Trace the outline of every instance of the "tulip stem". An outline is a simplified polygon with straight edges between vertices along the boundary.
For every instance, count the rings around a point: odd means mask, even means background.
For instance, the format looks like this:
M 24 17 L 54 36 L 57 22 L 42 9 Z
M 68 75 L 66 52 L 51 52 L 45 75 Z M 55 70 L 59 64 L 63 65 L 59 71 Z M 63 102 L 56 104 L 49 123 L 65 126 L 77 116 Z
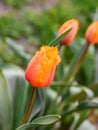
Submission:
M 32 106 L 33 106 L 36 92 L 36 88 L 34 86 L 31 93 L 31 96 L 28 103 L 26 110 L 22 119 L 20 123 L 20 125 L 21 125 L 27 122 L 32 110 Z
M 71 68 L 68 75 L 65 80 L 66 83 L 68 83 L 72 81 L 73 77 L 74 75 L 75 77 L 75 75 L 82 63 L 87 52 L 89 47 L 90 47 L 90 44 L 87 43 L 85 44 L 84 45 L 81 50 L 80 50 L 78 55 L 77 56 L 75 62 L 74 60 L 71 66 Z
M 73 61 L 70 68 L 71 68 L 69 71 L 68 75 L 65 80 L 65 85 L 68 85 L 71 81 L 72 83 L 73 78 L 81 65 L 88 50 L 90 46 L 91 45 L 87 43 L 85 44 L 84 45 L 81 50 L 80 50 L 78 54 Z M 59 105 L 59 109 L 61 109 L 62 110 L 64 106 L 65 101 L 64 101 Z M 63 87 L 59 90 L 58 95 L 59 97 L 59 95 L 64 89 L 64 87 Z
M 70 66 L 71 70 L 70 68 L 68 75 L 65 80 L 65 85 L 71 84 L 70 83 L 71 81 L 74 75 L 75 75 L 83 61 L 84 58 L 87 52 L 90 45 L 90 44 L 87 43 L 85 44 L 84 45 L 81 50 L 80 50 L 78 54 L 75 58 L 75 59 L 72 63 L 71 68 Z M 48 112 L 49 113 L 50 113 L 53 107 L 53 106 L 56 102 L 56 101 L 64 89 L 66 87 L 61 87 L 59 90 L 58 94 L 57 95 L 54 100 L 50 106 L 50 108 Z

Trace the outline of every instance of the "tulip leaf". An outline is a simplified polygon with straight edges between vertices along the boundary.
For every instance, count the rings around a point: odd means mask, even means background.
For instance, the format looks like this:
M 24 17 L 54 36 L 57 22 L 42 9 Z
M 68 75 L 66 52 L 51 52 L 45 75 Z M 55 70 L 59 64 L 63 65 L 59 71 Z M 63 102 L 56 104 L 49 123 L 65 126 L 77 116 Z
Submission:
M 65 116 L 73 113 L 74 112 L 83 111 L 84 110 L 88 110 L 94 108 L 98 108 L 98 103 L 95 103 L 97 102 L 87 100 L 86 102 L 86 100 L 79 103 L 80 102 L 78 102 L 67 104 L 64 109 L 61 115 L 63 116 L 61 117 L 65 117 Z
M 74 127 L 74 130 L 78 130 L 77 129 L 80 125 L 87 117 L 89 115 L 90 111 L 86 110 L 85 110 L 81 112 L 80 111 L 80 116 L 76 123 Z
M 90 85 L 89 84 L 89 88 L 93 91 L 95 96 L 98 96 L 98 82 L 97 82 L 95 83 L 94 83 Z
M 93 98 L 94 94 L 92 90 L 91 89 L 86 87 L 87 86 L 79 85 L 72 85 L 69 89 L 70 95 L 68 100 L 71 101 L 77 101 L 78 98 L 78 101 L 85 100 L 83 99 L 88 98 L 88 99 L 91 98 L 89 99 Z
M 25 52 L 25 48 L 20 44 L 19 44 L 14 40 L 10 38 L 6 38 L 6 42 L 10 48 L 11 48 L 15 51 L 13 52 L 16 52 L 17 55 L 21 56 L 21 58 L 24 58 L 26 60 L 30 59 L 31 56 Z
M 10 118 L 10 111 L 9 113 L 10 109 L 9 102 L 9 98 L 7 88 L 6 81 L 4 76 L 1 70 L 0 71 L 0 130 L 5 130 L 10 129 L 11 125 L 9 122 Z
M 54 46 L 58 44 L 66 35 L 67 37 L 67 35 L 71 30 L 72 28 L 68 30 L 58 37 L 49 43 L 50 46 Z
M 98 108 L 98 103 L 97 103 L 93 101 L 85 101 L 81 102 L 77 108 L 77 110 L 83 110 L 93 108 Z
M 10 121 L 12 121 L 12 129 L 15 129 L 18 124 L 20 121 L 23 115 L 24 110 L 26 105 L 27 100 L 28 88 L 26 82 L 24 78 L 24 71 L 17 66 L 13 65 L 8 65 L 10 66 L 5 66 L 7 67 L 3 68 L 3 73 L 5 77 L 7 84 L 8 94 L 10 102 L 10 108 L 11 106 L 10 111 L 12 119 L 11 117 Z
M 61 116 L 59 115 L 49 115 L 41 117 L 35 119 L 30 123 L 24 124 L 16 129 L 17 130 L 27 130 L 25 129 L 36 127 L 42 125 L 49 125 L 54 123 L 60 120 Z

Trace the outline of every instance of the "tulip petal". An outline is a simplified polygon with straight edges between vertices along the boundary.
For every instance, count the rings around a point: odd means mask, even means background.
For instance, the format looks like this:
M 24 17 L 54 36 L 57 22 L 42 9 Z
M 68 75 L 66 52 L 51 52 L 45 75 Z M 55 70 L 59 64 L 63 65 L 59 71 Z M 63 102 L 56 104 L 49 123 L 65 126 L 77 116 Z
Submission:
M 67 46 L 71 44 L 71 43 L 74 39 L 76 35 L 79 28 L 79 24 L 78 20 L 74 19 L 70 19 L 72 20 L 69 20 L 62 25 L 59 29 L 57 35 L 58 36 L 59 36 L 65 32 L 70 29 L 72 30 L 66 35 L 68 36 L 64 36 L 66 37 L 60 42 L 63 44 Z M 72 28 L 73 29 L 71 29 L 71 28 Z
M 44 86 L 47 86 L 51 83 L 49 82 L 53 80 L 53 79 L 56 67 L 56 65 L 54 66 L 53 67 L 51 71 L 48 75 L 46 80 L 44 84 Z
M 56 47 L 43 46 L 39 51 L 38 50 L 32 59 L 31 59 L 30 63 L 29 63 L 25 73 L 25 76 L 28 81 L 33 87 L 41 87 L 39 88 L 47 86 L 52 82 L 54 75 L 56 67 L 59 63 L 61 61 L 60 57 L 58 53 L 58 48 Z
M 98 43 L 98 20 L 96 21 L 95 21 L 91 24 L 89 26 L 86 31 L 85 36 L 86 39 L 89 44 L 94 44 Z

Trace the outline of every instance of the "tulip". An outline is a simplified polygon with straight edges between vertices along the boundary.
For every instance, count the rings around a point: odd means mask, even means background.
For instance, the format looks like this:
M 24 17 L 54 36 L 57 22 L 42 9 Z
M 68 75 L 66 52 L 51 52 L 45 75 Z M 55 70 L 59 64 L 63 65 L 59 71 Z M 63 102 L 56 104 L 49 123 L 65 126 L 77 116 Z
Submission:
M 38 87 L 41 88 L 47 86 L 52 82 L 54 75 L 56 67 L 59 63 L 60 63 L 61 59 L 59 55 L 58 48 L 55 46 L 56 47 L 44 46 L 42 47 L 41 47 L 39 51 L 37 51 L 35 55 L 33 57 L 29 63 L 25 72 L 25 77 L 28 82 L 34 87 Z
M 62 25 L 59 29 L 57 33 L 57 36 L 63 35 L 62 34 L 70 29 L 71 29 L 69 33 L 67 35 L 61 42 L 61 44 L 63 44 L 67 46 L 71 44 L 71 43 L 74 39 L 76 35 L 79 28 L 79 21 L 75 19 L 70 19 L 72 20 L 69 20 Z
M 87 28 L 85 35 L 85 37 L 88 43 L 90 44 L 94 44 L 98 43 L 98 20 L 94 22 Z

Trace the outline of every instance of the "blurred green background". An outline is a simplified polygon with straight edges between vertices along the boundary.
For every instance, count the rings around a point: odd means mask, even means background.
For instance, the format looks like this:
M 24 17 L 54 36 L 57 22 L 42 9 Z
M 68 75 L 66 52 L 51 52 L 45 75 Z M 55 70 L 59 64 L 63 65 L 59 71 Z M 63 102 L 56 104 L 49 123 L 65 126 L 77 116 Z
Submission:
M 56 37 L 56 33 L 61 24 L 66 21 L 72 18 L 77 18 L 80 22 L 80 28 L 75 40 L 74 41 L 72 45 L 63 49 L 62 53 L 64 53 L 65 57 L 63 57 L 63 61 L 65 64 L 66 68 L 67 68 L 74 55 L 79 48 L 83 45 L 84 40 L 84 36 L 87 26 L 94 20 L 98 18 L 97 14 L 97 10 L 98 4 L 97 0 L 85 0 L 80 1 L 74 0 L 36 0 L 38 1 L 30 0 L 1 0 L 0 3 L 0 67 L 9 63 L 13 63 L 18 65 L 25 69 L 25 68 L 27 64 L 27 59 L 30 59 L 32 54 L 33 54 L 38 47 L 42 45 L 47 44 Z M 95 57 L 95 47 L 91 47 L 91 48 L 79 72 L 76 77 L 78 77 L 78 81 L 84 85 L 88 84 L 92 82 L 94 77 Z M 86 70 L 88 67 L 91 71 Z
M 62 58 L 62 62 L 60 64 L 57 68 L 53 84 L 51 86 L 52 90 L 45 90 L 48 96 L 49 100 L 45 100 L 43 97 L 43 89 L 38 94 L 39 96 L 37 100 L 36 106 L 39 105 L 39 109 L 34 109 L 38 112 L 33 113 L 33 117 L 37 117 L 47 113 L 47 107 L 52 100 L 53 100 L 55 96 L 62 86 L 61 82 L 64 81 L 70 67 L 70 65 L 77 53 L 85 43 L 85 37 L 84 39 L 85 32 L 87 28 L 94 20 L 98 20 L 98 0 L 39 0 L 0 0 L 0 77 L 0 87 L 1 97 L 0 112 L 4 111 L 2 106 L 4 105 L 5 111 L 8 112 L 7 114 L 3 113 L 2 118 L 4 115 L 4 120 L 6 124 L 10 124 L 9 129 L 10 130 L 10 128 L 15 129 L 19 122 L 26 104 L 25 103 L 28 97 L 29 93 L 27 92 L 27 88 L 23 89 L 25 85 L 27 87 L 26 81 L 24 78 L 24 71 L 28 63 L 32 56 L 39 47 L 43 45 L 48 45 L 50 41 L 52 41 L 56 36 L 57 31 L 61 24 L 66 21 L 72 18 L 78 19 L 80 23 L 80 27 L 77 35 L 75 39 L 71 45 L 67 47 L 61 47 L 60 54 Z M 74 82 L 80 85 L 75 87 L 72 85 L 69 89 L 65 88 L 64 92 L 62 92 L 62 102 L 67 101 L 67 106 L 63 109 L 67 110 L 71 104 L 74 105 L 75 101 L 79 101 L 79 102 L 85 98 L 85 100 L 91 98 L 93 91 L 96 98 L 98 94 L 98 49 L 98 45 L 90 46 L 90 47 L 86 56 L 77 74 L 76 74 Z M 72 113 L 70 118 L 65 118 L 62 122 L 62 130 L 65 126 L 69 126 L 72 122 Z M 80 112 L 80 120 L 78 121 L 79 125 L 86 117 L 87 113 L 84 111 L 86 114 Z M 84 89 L 82 89 L 81 84 L 87 87 L 91 86 L 92 90 L 92 93 L 90 93 Z M 2 119 L 0 126 L 0 130 L 5 130 L 7 125 L 4 124 Z M 11 103 L 6 104 L 6 99 L 11 98 Z M 9 117 L 9 110 L 11 111 L 11 116 L 10 123 L 8 121 Z M 53 112 L 57 112 L 57 106 L 55 106 Z M 3 85 L 7 89 L 6 94 Z M 3 83 L 6 79 L 7 85 Z M 80 92 L 80 93 L 77 93 L 78 87 Z M 2 75 L 2 71 L 5 77 L 5 79 Z M 72 92 L 71 94 L 70 90 L 72 86 Z M 85 90 L 86 94 L 81 92 Z M 8 119 L 5 119 L 8 113 Z M 7 94 L 11 95 L 7 98 Z M 19 109 L 21 104 L 21 110 Z M 18 87 L 20 91 L 16 88 Z M 3 97 L 3 102 L 1 101 Z M 5 129 L 1 129 L 4 127 Z M 72 93 L 76 92 L 75 94 Z M 13 110 L 12 112 L 11 107 Z M 15 88 L 15 90 L 12 89 Z M 73 116 L 76 117 L 76 115 Z M 21 72 L 20 70 L 21 67 Z M 46 106 L 46 111 L 45 109 Z

